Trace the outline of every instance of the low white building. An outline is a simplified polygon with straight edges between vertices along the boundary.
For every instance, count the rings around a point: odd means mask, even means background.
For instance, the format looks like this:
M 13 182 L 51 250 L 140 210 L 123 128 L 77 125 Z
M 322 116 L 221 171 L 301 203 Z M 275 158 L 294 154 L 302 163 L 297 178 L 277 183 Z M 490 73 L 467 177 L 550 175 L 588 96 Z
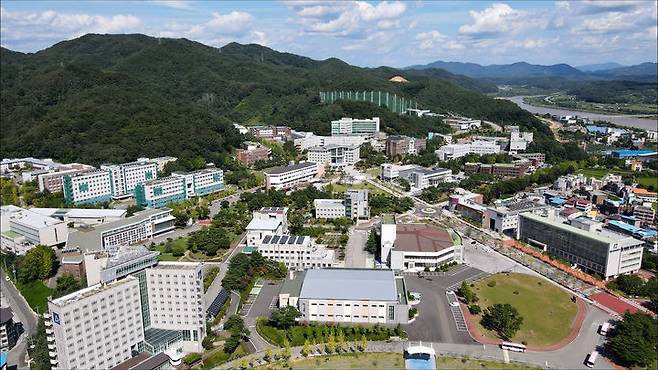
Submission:
M 327 164 L 333 167 L 351 166 L 357 163 L 360 159 L 360 153 L 359 146 L 351 145 L 338 145 L 332 144 L 330 145 L 313 147 L 308 149 L 308 161 L 310 162 L 322 164 Z
M 451 177 L 452 173 L 451 169 L 435 168 L 426 168 L 415 165 L 409 165 L 381 164 L 381 178 L 387 181 L 391 181 L 397 178 L 401 178 L 409 182 L 412 188 L 412 191 L 416 191 L 448 181 Z
M 396 224 L 393 216 L 388 215 L 383 218 L 381 228 L 381 256 L 382 262 L 394 270 L 413 271 L 418 271 L 428 268 L 433 269 L 454 261 L 461 262 L 461 240 L 452 230 L 439 228 L 431 225 L 423 224 Z
M 337 145 L 350 145 L 359 146 L 369 141 L 368 137 L 363 135 L 345 136 L 324 136 L 316 135 L 310 132 L 293 132 L 297 137 L 293 140 L 296 148 L 300 152 L 316 146 Z
M 23 255 L 30 249 L 37 245 L 56 246 L 64 244 L 67 240 L 68 232 L 67 224 L 61 220 L 40 214 L 35 212 L 10 205 L 1 207 L 1 241 L 2 249 L 6 250 L 18 255 Z
M 68 208 L 31 208 L 30 211 L 46 216 L 62 220 L 66 223 L 72 223 L 76 226 L 86 225 L 89 226 L 105 223 L 117 221 L 125 218 L 127 211 L 124 209 L 110 209 Z
M 302 270 L 304 269 L 334 267 L 337 264 L 335 251 L 314 243 L 309 236 L 277 235 L 267 235 L 258 245 L 257 249 L 263 256 L 278 262 L 282 262 L 290 269 Z
M 254 211 L 253 214 L 252 219 L 246 228 L 246 243 L 247 247 L 255 247 L 262 241 L 265 236 L 270 235 L 282 235 L 288 231 L 288 224 L 287 219 L 288 207 L 264 207 Z
M 305 183 L 310 183 L 319 180 L 324 174 L 324 165 L 318 163 L 308 162 L 304 162 L 283 167 L 279 167 L 265 170 L 264 172 L 266 177 L 266 189 L 270 189 L 283 190 L 293 188 Z
M 445 161 L 458 158 L 463 157 L 469 154 L 476 154 L 480 155 L 489 154 L 496 154 L 501 152 L 501 146 L 492 141 L 488 141 L 480 140 L 465 144 L 450 144 L 441 146 L 435 153 L 440 161 Z
M 495 202 L 493 206 L 487 207 L 489 224 L 484 226 L 499 233 L 506 233 L 510 235 L 516 235 L 518 229 L 519 219 L 519 214 L 526 212 L 531 212 L 537 214 L 544 214 L 549 207 L 545 202 L 539 199 L 509 199 L 507 200 L 499 200 Z
M 334 219 L 346 216 L 346 208 L 343 199 L 315 199 L 314 202 L 315 214 L 315 218 L 326 219 Z
M 70 233 L 66 245 L 66 249 L 71 250 L 89 251 L 100 250 L 105 250 L 112 247 L 127 245 L 151 239 L 156 236 L 169 232 L 175 229 L 174 223 L 175 219 L 171 214 L 172 209 L 166 208 L 161 208 L 157 209 L 147 209 L 136 213 L 131 217 L 112 222 L 100 224 L 93 227 L 85 228 Z

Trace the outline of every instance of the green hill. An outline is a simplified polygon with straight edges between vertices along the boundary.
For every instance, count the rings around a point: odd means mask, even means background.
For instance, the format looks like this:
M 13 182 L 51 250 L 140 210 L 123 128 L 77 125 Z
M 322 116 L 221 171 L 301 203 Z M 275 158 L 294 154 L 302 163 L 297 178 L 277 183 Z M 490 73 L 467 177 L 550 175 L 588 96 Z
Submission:
M 425 108 L 438 112 L 453 112 L 502 124 L 518 124 L 536 132 L 538 149 L 562 158 L 566 157 L 565 149 L 557 145 L 547 127 L 511 102 L 489 98 L 477 92 L 489 87 L 465 77 L 442 72 L 438 74 L 421 71 L 405 71 L 384 67 L 372 69 L 355 67 L 337 59 L 319 61 L 254 45 L 229 44 L 220 49 L 183 39 L 159 39 L 141 35 L 89 35 L 63 42 L 33 54 L 22 54 L 2 48 L 0 72 L 2 135 L 0 149 L 1 157 L 22 156 L 50 157 L 63 161 L 79 161 L 94 164 L 132 160 L 136 157 L 166 155 L 184 156 L 199 155 L 218 163 L 244 139 L 232 126 L 231 122 L 288 125 L 296 129 L 328 133 L 330 120 L 346 116 L 364 117 L 376 115 L 382 117 L 384 131 L 423 136 L 429 131 L 445 131 L 446 127 L 438 120 L 399 116 L 373 104 L 345 102 L 329 105 L 320 104 L 318 92 L 322 90 L 382 90 L 412 98 Z M 401 74 L 411 82 L 401 84 L 387 81 L 391 76 Z

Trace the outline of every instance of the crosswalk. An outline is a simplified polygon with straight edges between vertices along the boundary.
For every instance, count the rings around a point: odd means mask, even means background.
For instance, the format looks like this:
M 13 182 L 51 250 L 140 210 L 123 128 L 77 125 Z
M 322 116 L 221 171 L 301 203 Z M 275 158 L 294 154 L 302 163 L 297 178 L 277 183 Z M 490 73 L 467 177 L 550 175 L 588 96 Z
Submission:
M 271 302 L 270 303 L 268 308 L 271 310 L 273 310 L 277 308 L 278 306 L 278 297 L 274 296 L 276 297 L 273 297 Z
M 446 295 L 451 313 L 455 322 L 457 331 L 467 332 L 468 328 L 465 319 L 461 310 L 459 304 L 456 294 L 453 292 L 446 292 Z
M 479 280 L 489 275 L 487 272 L 482 271 L 475 275 L 465 280 L 469 284 Z M 462 283 L 462 281 L 459 282 L 454 284 L 447 288 L 448 291 L 454 291 L 458 290 Z

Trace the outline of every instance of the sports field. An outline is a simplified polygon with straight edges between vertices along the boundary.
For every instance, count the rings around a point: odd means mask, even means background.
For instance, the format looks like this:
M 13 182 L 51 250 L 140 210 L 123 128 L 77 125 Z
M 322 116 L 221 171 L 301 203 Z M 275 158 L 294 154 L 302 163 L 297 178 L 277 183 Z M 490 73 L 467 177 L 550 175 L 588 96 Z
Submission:
M 554 344 L 570 334 L 572 324 L 577 313 L 577 305 L 571 301 L 571 295 L 562 289 L 543 279 L 529 275 L 517 273 L 505 273 L 493 275 L 477 282 L 473 288 L 479 299 L 478 303 L 483 309 L 497 303 L 509 303 L 517 309 L 524 320 L 520 329 L 511 340 L 518 343 L 525 341 L 528 345 L 543 346 Z M 497 339 L 496 334 L 481 327 L 478 320 L 477 327 L 481 334 L 490 339 Z M 495 285 L 491 286 L 490 282 L 495 281 Z

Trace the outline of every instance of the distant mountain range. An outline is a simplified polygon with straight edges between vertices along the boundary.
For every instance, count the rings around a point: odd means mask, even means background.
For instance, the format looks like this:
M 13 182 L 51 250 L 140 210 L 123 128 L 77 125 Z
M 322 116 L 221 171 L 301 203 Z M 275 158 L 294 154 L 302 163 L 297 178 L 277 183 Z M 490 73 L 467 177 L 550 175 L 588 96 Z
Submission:
M 623 66 L 616 63 L 607 63 L 583 66 L 576 68 L 566 64 L 544 65 L 537 65 L 521 62 L 511 64 L 491 65 L 484 66 L 476 63 L 469 63 L 436 61 L 425 65 L 415 65 L 406 68 L 416 70 L 441 69 L 454 74 L 458 74 L 473 78 L 494 81 L 499 83 L 527 81 L 533 79 L 538 79 L 542 80 L 548 77 L 559 77 L 571 80 L 623 79 L 640 80 L 655 80 L 658 75 L 658 64 L 649 62 L 631 66 Z

